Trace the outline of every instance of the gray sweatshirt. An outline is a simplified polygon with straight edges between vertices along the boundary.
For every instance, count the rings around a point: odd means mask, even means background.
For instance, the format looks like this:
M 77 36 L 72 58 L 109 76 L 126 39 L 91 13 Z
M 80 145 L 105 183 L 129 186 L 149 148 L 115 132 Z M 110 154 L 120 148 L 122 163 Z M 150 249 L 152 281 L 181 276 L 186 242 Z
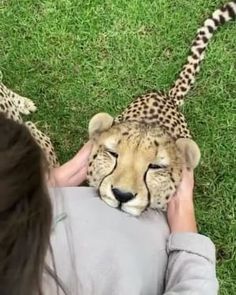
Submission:
M 190 294 L 213 295 L 217 294 L 218 286 L 215 271 L 215 248 L 210 239 L 202 235 L 193 233 L 180 233 L 170 234 L 166 219 L 164 214 L 150 209 L 139 217 L 133 217 L 108 206 L 97 197 L 95 190 L 85 187 L 78 188 L 59 188 L 50 190 L 54 211 L 54 225 L 51 240 L 57 275 L 68 293 L 74 295 L 156 295 L 163 294 L 167 295 Z M 44 283 L 44 293 L 50 295 L 57 294 L 55 284 L 49 276 L 45 274 Z M 47 263 L 52 266 L 51 254 L 47 254 Z M 64 294 L 60 290 L 58 294 Z

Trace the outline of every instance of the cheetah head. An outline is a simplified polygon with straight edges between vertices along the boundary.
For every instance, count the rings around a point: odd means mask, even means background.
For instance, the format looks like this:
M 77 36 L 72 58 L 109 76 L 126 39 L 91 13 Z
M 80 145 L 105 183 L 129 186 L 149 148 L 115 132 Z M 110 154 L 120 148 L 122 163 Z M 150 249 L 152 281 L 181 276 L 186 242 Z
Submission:
M 90 156 L 88 174 L 88 180 L 90 185 L 97 188 L 100 196 L 108 205 L 118 208 L 133 215 L 138 216 L 148 207 L 153 208 L 165 209 L 167 203 L 176 190 L 181 178 L 183 164 L 190 168 L 195 168 L 199 162 L 200 156 L 200 152 L 196 143 L 190 139 L 179 139 L 175 141 L 160 128 L 155 124 L 148 124 L 131 121 L 127 121 L 120 123 L 115 123 L 112 117 L 105 113 L 99 113 L 92 118 L 89 124 L 89 133 L 90 137 L 93 142 L 93 148 Z

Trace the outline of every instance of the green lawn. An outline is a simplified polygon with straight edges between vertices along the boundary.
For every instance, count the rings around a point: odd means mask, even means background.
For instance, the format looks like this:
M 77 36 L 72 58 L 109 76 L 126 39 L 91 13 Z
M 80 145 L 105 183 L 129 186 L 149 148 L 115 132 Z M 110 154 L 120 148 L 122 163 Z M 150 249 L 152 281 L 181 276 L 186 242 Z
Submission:
M 2 0 L 0 12 L 0 67 L 3 73 L 5 84 L 21 94 L 27 96 L 35 101 L 38 107 L 38 112 L 32 116 L 32 120 L 38 122 L 39 126 L 51 136 L 61 161 L 69 159 L 87 138 L 87 126 L 92 115 L 101 111 L 107 111 L 116 116 L 131 100 L 133 95 L 139 94 L 148 89 L 168 89 L 174 80 L 181 66 L 185 62 L 191 41 L 198 27 L 209 13 L 225 1 L 215 0 L 155 0 L 128 0 L 44 0 L 40 1 L 26 0 Z M 202 161 L 196 173 L 196 204 L 200 231 L 212 238 L 216 245 L 218 264 L 217 271 L 221 289 L 220 294 L 236 294 L 236 187 L 235 183 L 236 167 L 235 155 L 236 151 L 236 24 L 230 23 L 225 25 L 216 35 L 209 47 L 201 71 L 184 107 L 184 111 L 196 140 L 200 145 L 202 153 Z

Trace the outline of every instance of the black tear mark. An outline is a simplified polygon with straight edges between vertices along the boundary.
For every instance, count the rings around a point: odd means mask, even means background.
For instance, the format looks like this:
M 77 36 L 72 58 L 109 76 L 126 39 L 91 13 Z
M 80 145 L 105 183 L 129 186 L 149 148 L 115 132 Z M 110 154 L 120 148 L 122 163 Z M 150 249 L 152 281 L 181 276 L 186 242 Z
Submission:
M 114 167 L 111 171 L 111 172 L 104 176 L 99 184 L 98 188 L 99 196 L 100 194 L 100 188 L 104 180 L 113 173 L 117 166 L 117 158 L 114 166 Z M 101 196 L 100 197 L 101 199 Z
M 149 189 L 146 182 L 146 177 L 148 170 L 149 169 L 147 169 L 144 174 L 143 180 L 148 193 L 147 195 L 148 201 L 148 202 L 145 208 L 146 210 L 150 205 L 151 201 L 151 197 Z

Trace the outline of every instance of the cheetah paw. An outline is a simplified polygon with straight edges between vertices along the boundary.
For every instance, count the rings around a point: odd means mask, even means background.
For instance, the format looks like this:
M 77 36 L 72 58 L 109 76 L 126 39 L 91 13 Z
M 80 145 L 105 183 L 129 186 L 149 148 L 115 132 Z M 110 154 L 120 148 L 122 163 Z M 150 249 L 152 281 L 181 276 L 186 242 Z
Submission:
M 35 105 L 33 101 L 27 98 L 24 98 L 24 102 L 22 107 L 20 111 L 22 112 L 20 113 L 27 115 L 31 113 L 36 111 L 37 107 Z

